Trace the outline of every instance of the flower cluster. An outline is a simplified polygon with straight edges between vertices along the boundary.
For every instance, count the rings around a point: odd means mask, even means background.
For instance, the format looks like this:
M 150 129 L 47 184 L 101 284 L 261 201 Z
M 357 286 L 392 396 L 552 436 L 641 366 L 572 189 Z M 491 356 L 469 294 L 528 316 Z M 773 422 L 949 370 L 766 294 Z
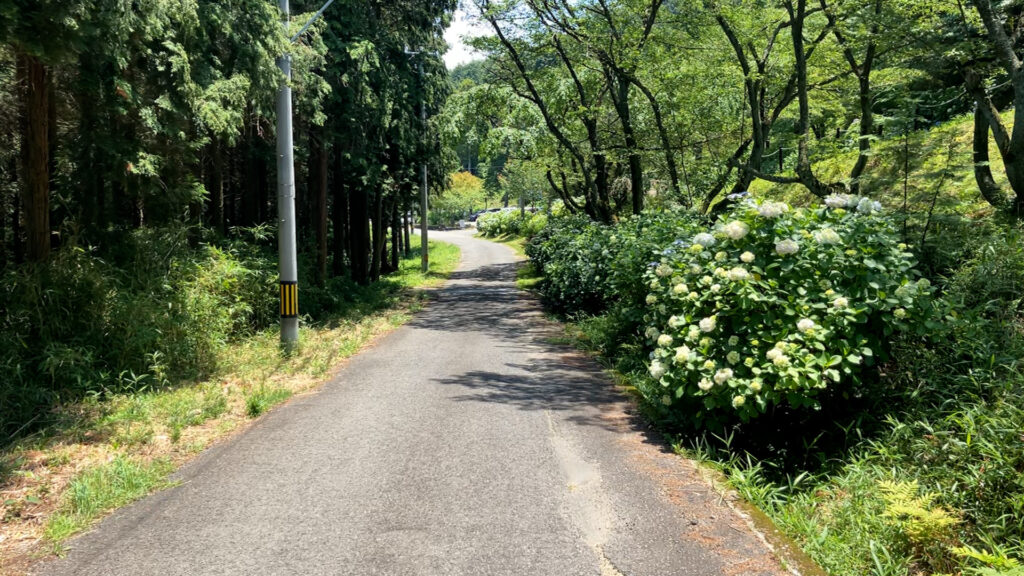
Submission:
M 644 315 L 651 352 L 650 372 L 657 384 L 644 394 L 672 409 L 685 411 L 690 419 L 712 420 L 735 416 L 748 420 L 775 404 L 813 405 L 821 390 L 838 385 L 857 392 L 864 368 L 886 352 L 885 334 L 913 327 L 924 318 L 930 287 L 925 280 L 914 281 L 912 256 L 899 244 L 890 224 L 879 213 L 878 203 L 858 197 L 837 194 L 826 199 L 824 208 L 794 209 L 783 203 L 745 201 L 738 204 L 709 232 L 692 233 L 676 240 L 681 249 L 662 254 L 645 278 L 651 298 Z

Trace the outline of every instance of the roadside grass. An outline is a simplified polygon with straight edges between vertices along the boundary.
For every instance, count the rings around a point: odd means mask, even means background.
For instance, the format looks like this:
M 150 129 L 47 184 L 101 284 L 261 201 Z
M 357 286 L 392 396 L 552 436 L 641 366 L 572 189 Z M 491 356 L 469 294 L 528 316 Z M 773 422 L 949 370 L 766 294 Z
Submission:
M 536 290 L 543 279 L 543 275 L 539 271 L 536 265 L 531 261 L 527 261 L 518 267 L 516 283 L 519 288 L 527 291 Z
M 60 423 L 0 450 L 0 573 L 11 576 L 25 573 L 33 559 L 63 550 L 63 542 L 115 509 L 168 485 L 167 477 L 182 463 L 292 396 L 313 390 L 345 359 L 359 352 L 376 338 L 407 322 L 430 298 L 422 289 L 440 285 L 458 265 L 461 255 L 457 246 L 440 242 L 430 242 L 431 268 L 425 275 L 420 269 L 419 249 L 401 260 L 399 270 L 347 296 L 344 311 L 319 323 L 304 322 L 300 330 L 300 344 L 289 355 L 281 354 L 278 330 L 267 330 L 226 346 L 218 352 L 220 370 L 204 382 L 179 382 L 164 386 L 144 387 L 132 394 L 95 395 L 77 404 L 60 406 Z
M 108 511 L 132 502 L 159 488 L 171 485 L 166 478 L 174 467 L 171 461 L 162 458 L 148 461 L 117 455 L 110 462 L 90 468 L 76 477 L 68 486 L 62 503 L 49 519 L 44 534 L 47 539 L 57 544 L 91 524 L 94 519 Z

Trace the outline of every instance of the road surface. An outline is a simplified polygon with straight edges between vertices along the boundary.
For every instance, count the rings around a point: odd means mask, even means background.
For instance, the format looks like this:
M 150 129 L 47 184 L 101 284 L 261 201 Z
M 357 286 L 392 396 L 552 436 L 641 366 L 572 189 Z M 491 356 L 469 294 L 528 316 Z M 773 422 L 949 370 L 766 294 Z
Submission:
M 692 464 L 672 454 L 632 415 L 629 404 L 588 357 L 551 342 L 559 329 L 544 319 L 535 300 L 515 288 L 515 256 L 507 247 L 473 238 L 468 231 L 432 234 L 433 238 L 459 244 L 464 255 L 460 267 L 421 314 L 353 359 L 318 392 L 301 396 L 261 418 L 250 429 L 207 451 L 175 475 L 181 484 L 118 511 L 90 532 L 70 542 L 68 556 L 36 567 L 43 575 L 285 575 L 688 576 L 785 574 L 779 563 L 736 513 L 700 480 Z

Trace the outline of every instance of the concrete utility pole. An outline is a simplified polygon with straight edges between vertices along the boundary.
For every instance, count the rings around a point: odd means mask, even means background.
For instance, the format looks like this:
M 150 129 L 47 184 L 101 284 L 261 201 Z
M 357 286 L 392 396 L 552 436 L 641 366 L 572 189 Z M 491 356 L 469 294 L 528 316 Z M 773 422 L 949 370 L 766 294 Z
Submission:
M 429 268 L 428 239 L 428 186 L 427 163 L 425 158 L 422 165 L 421 216 L 421 269 L 425 274 Z M 421 107 L 421 119 L 424 129 L 424 135 L 426 134 L 426 110 L 425 106 L 426 102 L 425 82 L 422 57 L 418 63 L 418 73 L 422 90 Z M 407 48 L 403 51 L 411 57 L 423 54 L 423 51 L 412 51 Z M 424 145 L 426 139 L 424 136 Z
M 291 79 L 291 55 L 286 53 L 277 58 L 277 64 L 283 74 L 277 95 L 276 120 L 278 187 L 279 249 L 280 320 L 281 324 L 280 335 L 282 346 L 288 350 L 296 345 L 298 340 L 298 293 L 294 170 L 291 91 L 289 83 Z M 282 23 L 286 32 L 289 24 L 289 0 L 277 0 L 282 14 Z
M 277 95 L 276 120 L 278 185 L 280 322 L 280 335 L 282 346 L 289 351 L 297 344 L 299 327 L 295 196 L 291 89 L 289 83 L 291 79 L 291 55 L 285 52 L 276 61 L 283 75 Z M 328 0 L 320 9 L 289 41 L 293 44 L 335 0 Z M 278 0 L 278 6 L 282 13 L 282 25 L 287 35 L 290 20 L 289 0 Z
M 421 219 L 421 249 L 422 253 L 421 264 L 422 272 L 428 272 L 429 266 L 428 243 L 428 182 L 427 163 L 425 157 L 422 166 Z M 426 103 L 425 84 L 423 69 L 423 62 L 421 58 L 418 68 L 421 84 L 423 91 L 421 102 L 421 119 L 424 129 L 424 134 L 426 134 L 426 123 L 427 121 L 425 103 Z

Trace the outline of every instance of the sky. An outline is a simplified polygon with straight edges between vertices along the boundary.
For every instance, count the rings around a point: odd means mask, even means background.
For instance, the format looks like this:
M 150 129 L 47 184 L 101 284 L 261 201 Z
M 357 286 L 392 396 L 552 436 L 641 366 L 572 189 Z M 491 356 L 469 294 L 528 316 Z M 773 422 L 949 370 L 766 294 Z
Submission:
M 487 29 L 474 19 L 470 19 L 469 14 L 461 8 L 456 11 L 450 27 L 445 32 L 445 39 L 449 46 L 449 50 L 444 56 L 445 65 L 450 70 L 456 66 L 482 57 L 462 42 L 461 38 L 467 35 L 471 37 L 478 36 L 486 33 Z

